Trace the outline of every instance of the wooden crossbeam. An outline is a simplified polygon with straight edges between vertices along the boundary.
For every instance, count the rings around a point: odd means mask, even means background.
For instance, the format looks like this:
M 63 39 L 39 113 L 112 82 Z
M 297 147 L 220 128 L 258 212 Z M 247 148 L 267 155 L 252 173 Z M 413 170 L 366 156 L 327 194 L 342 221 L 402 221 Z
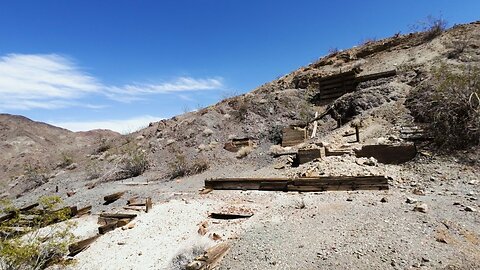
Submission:
M 287 178 L 221 178 L 205 180 L 205 188 L 221 190 L 254 190 L 277 191 L 335 191 L 358 190 L 386 190 L 389 188 L 388 183 L 388 179 L 384 176 L 319 176 L 317 177 Z

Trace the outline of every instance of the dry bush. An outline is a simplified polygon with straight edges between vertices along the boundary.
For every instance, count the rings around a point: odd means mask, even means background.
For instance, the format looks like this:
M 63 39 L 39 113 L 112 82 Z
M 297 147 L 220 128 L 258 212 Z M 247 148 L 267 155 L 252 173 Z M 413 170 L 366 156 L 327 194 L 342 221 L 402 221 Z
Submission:
M 433 39 L 441 34 L 447 29 L 448 23 L 446 20 L 441 17 L 435 17 L 430 15 L 423 21 L 421 21 L 411 26 L 411 29 L 415 32 L 419 32 L 417 31 L 423 32 L 423 38 L 425 41 L 429 41 Z
M 249 146 L 245 146 L 241 148 L 237 151 L 236 156 L 236 157 L 240 159 L 245 157 L 253 151 L 253 147 Z
M 148 169 L 148 162 L 147 158 L 145 154 L 141 149 L 137 148 L 130 147 L 125 150 L 124 156 L 120 162 L 120 167 L 124 173 L 126 178 L 139 176 Z
M 187 162 L 186 157 L 182 154 L 178 154 L 175 156 L 175 160 L 169 163 L 170 172 L 167 177 L 172 180 L 176 178 L 192 175 L 198 174 L 209 169 L 210 165 L 206 159 L 200 158 L 196 158 L 190 163 Z
M 417 121 L 424 122 L 429 124 L 429 130 L 434 137 L 434 141 L 439 148 L 446 149 L 460 149 L 480 144 L 480 68 L 476 67 L 468 67 L 464 66 L 455 71 L 445 65 L 443 65 L 432 70 L 432 77 L 430 81 L 418 87 L 417 91 L 413 92 L 408 99 L 406 104 Z

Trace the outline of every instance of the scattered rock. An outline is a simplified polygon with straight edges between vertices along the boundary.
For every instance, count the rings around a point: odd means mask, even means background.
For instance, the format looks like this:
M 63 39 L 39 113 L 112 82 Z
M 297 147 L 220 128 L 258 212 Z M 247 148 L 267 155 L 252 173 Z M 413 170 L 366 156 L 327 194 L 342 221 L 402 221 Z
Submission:
M 388 202 L 388 199 L 386 197 L 382 197 L 380 201 L 380 202 L 384 203 Z
M 345 200 L 350 202 L 354 200 L 350 197 Z
M 78 164 L 77 163 L 73 163 L 69 165 L 65 168 L 68 170 L 73 170 L 77 168 L 78 166 Z
M 425 195 L 425 191 L 421 189 L 417 188 L 415 188 L 412 192 L 413 194 L 423 196 Z
M 74 191 L 69 191 L 68 193 L 67 191 L 67 196 L 70 197 L 76 194 L 76 192 Z
M 413 198 L 407 197 L 406 202 L 406 203 L 411 204 L 417 203 L 417 200 Z
M 428 208 L 426 204 L 424 203 L 420 203 L 416 205 L 415 206 L 413 209 L 413 211 L 422 212 L 422 213 L 426 213 Z
M 213 130 L 212 130 L 208 128 L 207 128 L 203 130 L 203 135 L 207 137 L 212 135 L 214 133 Z
M 365 165 L 372 166 L 376 166 L 377 164 L 377 160 L 373 157 L 371 157 L 367 159 L 364 163 Z
M 465 211 L 470 212 L 476 212 L 476 209 L 472 207 L 468 206 L 467 205 L 464 209 Z

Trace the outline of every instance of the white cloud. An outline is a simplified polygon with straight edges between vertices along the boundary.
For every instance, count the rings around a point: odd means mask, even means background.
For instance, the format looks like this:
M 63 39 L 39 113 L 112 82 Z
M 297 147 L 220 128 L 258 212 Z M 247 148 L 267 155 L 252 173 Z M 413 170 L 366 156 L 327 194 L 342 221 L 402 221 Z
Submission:
M 94 107 L 104 106 L 94 104 L 84 105 L 80 102 L 74 102 L 84 98 L 96 94 L 104 95 L 112 100 L 124 102 L 131 102 L 142 99 L 147 95 L 179 93 L 189 91 L 201 91 L 224 88 L 222 78 L 203 78 L 180 77 L 170 81 L 155 83 L 134 83 L 121 86 L 109 85 L 104 84 L 98 79 L 81 70 L 74 62 L 67 58 L 56 54 L 35 55 L 19 54 L 10 54 L 0 57 L 0 97 L 0 109 L 54 109 L 73 106 Z
M 135 131 L 145 127 L 150 123 L 159 121 L 163 119 L 162 117 L 158 117 L 147 115 L 137 117 L 128 119 L 124 119 L 93 121 L 76 121 L 62 122 L 48 121 L 49 124 L 60 127 L 65 128 L 72 131 L 87 131 L 95 129 L 107 129 L 115 131 L 123 134 Z

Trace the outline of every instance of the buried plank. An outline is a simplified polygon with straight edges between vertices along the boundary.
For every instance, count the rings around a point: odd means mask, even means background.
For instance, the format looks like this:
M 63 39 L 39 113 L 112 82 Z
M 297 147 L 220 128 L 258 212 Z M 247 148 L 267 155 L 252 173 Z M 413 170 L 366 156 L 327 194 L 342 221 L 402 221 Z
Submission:
M 117 227 L 117 222 L 111 222 L 113 223 L 108 223 L 105 225 L 101 225 L 103 226 L 98 227 L 98 230 L 99 234 L 104 234 L 110 231 L 112 231 L 116 229 Z
M 383 176 L 319 176 L 319 177 L 289 178 L 224 178 L 205 180 L 205 187 L 208 188 L 220 190 L 253 190 L 276 191 L 335 191 L 358 190 L 386 190 L 389 188 L 388 183 L 388 179 Z
M 221 243 L 210 248 L 202 255 L 197 257 L 190 263 L 186 267 L 187 270 L 200 270 L 213 269 L 218 262 L 224 257 L 230 247 L 227 243 Z
M 297 155 L 297 160 L 298 164 L 303 164 L 309 162 L 318 158 L 321 158 L 321 149 L 299 149 Z
M 121 191 L 123 192 L 119 192 L 105 196 L 104 199 L 105 203 L 103 204 L 108 204 L 112 203 L 120 198 L 124 195 L 125 191 Z
M 69 253 L 68 256 L 74 256 L 76 255 L 90 246 L 96 239 L 100 237 L 100 235 L 95 235 L 95 236 L 79 241 L 68 246 Z

